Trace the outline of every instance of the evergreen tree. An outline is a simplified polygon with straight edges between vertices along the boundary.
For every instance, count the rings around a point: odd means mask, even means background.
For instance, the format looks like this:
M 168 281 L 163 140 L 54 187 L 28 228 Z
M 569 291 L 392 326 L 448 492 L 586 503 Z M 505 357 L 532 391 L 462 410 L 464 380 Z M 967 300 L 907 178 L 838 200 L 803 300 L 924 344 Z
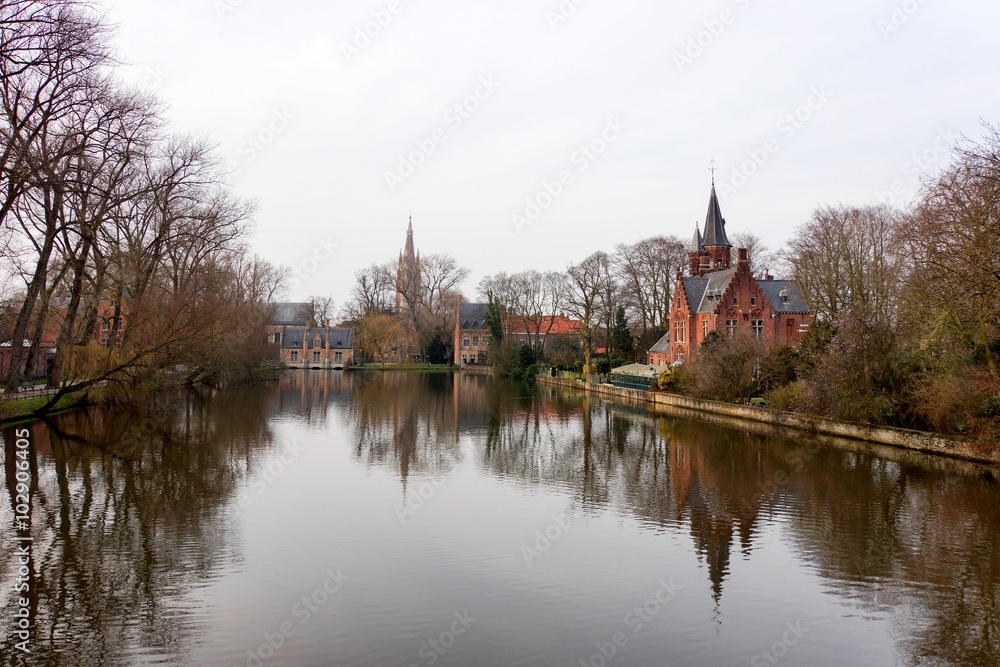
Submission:
M 628 318 L 623 306 L 619 306 L 614 316 L 610 339 L 610 347 L 612 353 L 616 353 L 623 358 L 630 360 L 634 360 L 635 354 L 635 350 L 633 338 L 628 325 Z

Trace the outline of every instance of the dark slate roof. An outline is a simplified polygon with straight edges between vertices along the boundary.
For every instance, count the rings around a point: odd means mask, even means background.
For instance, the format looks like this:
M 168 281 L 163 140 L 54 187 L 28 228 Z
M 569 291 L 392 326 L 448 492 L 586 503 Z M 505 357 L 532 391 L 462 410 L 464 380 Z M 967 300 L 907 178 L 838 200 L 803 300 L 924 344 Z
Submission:
M 488 308 L 488 304 L 477 303 L 461 304 L 459 315 L 459 323 L 460 329 L 487 329 L 485 319 Z
M 725 229 L 726 223 L 722 215 L 714 182 L 713 183 L 702 242 L 704 247 L 715 246 L 732 247 L 728 240 Z
M 328 347 L 332 349 L 353 349 L 353 329 L 325 329 L 315 328 L 308 331 L 308 335 L 306 347 L 311 349 L 317 336 L 319 337 L 321 344 L 329 343 Z M 286 327 L 282 344 L 283 348 L 296 349 L 301 349 L 303 338 L 307 333 L 305 328 L 297 327 Z
M 282 337 L 282 348 L 301 349 L 302 347 L 303 336 L 305 335 L 305 327 L 288 327 L 284 330 L 284 334 Z
M 310 322 L 312 318 L 312 305 L 308 303 L 280 302 L 270 304 L 274 309 L 274 313 L 271 318 L 270 325 L 304 325 Z
M 668 332 L 649 349 L 649 353 L 654 354 L 670 354 L 670 333 Z
M 804 296 L 796 282 L 791 280 L 759 280 L 758 283 L 762 291 L 776 312 L 781 313 L 797 314 L 801 313 L 805 314 L 810 312 L 809 306 Z M 781 298 L 784 290 L 785 298 Z
M 701 254 L 705 252 L 701 233 L 696 224 L 695 232 L 688 250 L 689 253 L 694 254 Z
M 332 349 L 353 349 L 353 329 L 348 328 L 344 329 L 329 329 L 329 342 Z
M 718 303 L 718 299 L 708 299 L 709 296 L 721 295 L 728 286 L 736 272 L 737 266 L 726 270 L 709 273 L 701 277 L 683 277 L 682 279 L 690 311 L 694 313 L 712 313 Z

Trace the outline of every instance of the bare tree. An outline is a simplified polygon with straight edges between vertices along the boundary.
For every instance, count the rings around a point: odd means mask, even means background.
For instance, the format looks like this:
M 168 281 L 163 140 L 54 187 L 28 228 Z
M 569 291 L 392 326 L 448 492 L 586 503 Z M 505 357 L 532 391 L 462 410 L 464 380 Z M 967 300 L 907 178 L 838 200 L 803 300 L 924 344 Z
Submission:
M 334 302 L 332 296 L 309 296 L 309 302 L 312 306 L 313 318 L 318 327 L 325 328 L 330 326 L 335 313 Z
M 591 368 L 591 358 L 594 340 L 602 320 L 602 299 L 605 292 L 606 277 L 609 273 L 610 259 L 606 253 L 600 251 L 593 254 L 578 264 L 570 266 L 567 270 L 568 289 L 566 303 L 568 314 L 581 322 L 585 362 L 588 373 Z
M 7 382 L 9 390 L 21 381 L 24 339 L 32 322 L 42 316 L 43 307 L 37 309 L 39 297 L 46 292 L 49 265 L 56 247 L 56 239 L 65 223 L 66 167 L 80 151 L 78 138 L 71 115 L 91 106 L 88 96 L 88 84 L 107 61 L 107 27 L 89 12 L 85 4 L 72 2 L 8 2 L 0 5 L 0 114 L 0 228 L 9 223 L 8 217 L 13 214 L 35 256 L 35 267 L 25 279 L 26 291 L 13 331 L 15 341 Z
M 993 377 L 998 375 L 996 362 L 990 349 L 1000 338 L 1000 126 L 987 126 L 988 135 L 982 143 L 966 143 L 960 147 L 953 163 L 925 186 L 904 237 L 905 247 L 914 257 L 915 265 L 910 282 L 908 319 L 912 329 L 920 332 L 920 345 L 939 348 L 949 337 L 963 348 L 981 350 Z
M 460 300 L 460 287 L 470 272 L 458 264 L 457 260 L 447 254 L 433 254 L 421 257 L 420 264 L 422 303 L 418 311 L 417 324 L 421 345 L 425 355 L 431 342 L 437 339 L 448 352 L 453 345 L 451 333 L 456 315 L 456 309 Z
M 895 320 L 901 286 L 907 271 L 907 258 L 901 236 L 903 217 L 899 211 L 883 205 L 857 208 L 844 206 L 821 208 L 814 212 L 812 219 L 798 228 L 795 237 L 789 242 L 789 261 L 795 278 L 819 317 L 831 320 L 846 308 L 867 319 Z
M 635 315 L 635 319 L 641 328 L 640 338 L 643 345 L 649 345 L 660 335 L 668 323 L 673 286 L 677 268 L 686 265 L 686 252 L 684 244 L 676 237 L 655 236 L 632 244 L 617 245 L 614 260 L 615 275 L 622 285 L 622 301 Z
M 751 232 L 739 232 L 731 235 L 730 240 L 736 248 L 744 248 L 748 250 L 750 272 L 758 279 L 763 278 L 765 273 L 779 274 L 783 272 L 783 263 L 781 254 L 768 247 L 759 236 Z
M 350 297 L 343 307 L 342 318 L 347 321 L 359 321 L 366 315 L 373 313 L 386 313 L 392 311 L 395 292 L 395 264 L 390 262 L 379 264 L 373 264 L 355 273 L 355 284 L 351 287 Z

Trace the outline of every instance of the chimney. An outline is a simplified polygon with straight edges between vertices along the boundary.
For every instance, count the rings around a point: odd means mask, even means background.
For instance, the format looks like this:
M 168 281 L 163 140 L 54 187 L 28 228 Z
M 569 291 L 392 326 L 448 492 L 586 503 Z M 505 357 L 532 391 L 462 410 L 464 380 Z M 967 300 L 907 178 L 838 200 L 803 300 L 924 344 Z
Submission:
M 773 281 L 774 279 L 773 275 L 769 273 L 769 269 L 765 268 L 764 271 L 764 280 L 769 281 Z
M 738 248 L 738 264 L 749 264 L 748 252 L 747 248 Z

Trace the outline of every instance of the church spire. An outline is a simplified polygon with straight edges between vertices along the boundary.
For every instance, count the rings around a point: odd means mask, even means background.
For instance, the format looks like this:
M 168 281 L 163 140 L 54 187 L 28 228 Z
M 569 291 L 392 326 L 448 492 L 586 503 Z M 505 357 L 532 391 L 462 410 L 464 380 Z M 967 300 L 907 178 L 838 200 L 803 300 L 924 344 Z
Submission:
M 712 188 L 703 237 L 703 244 L 704 248 L 717 247 L 731 248 L 732 247 L 728 240 L 725 229 L 725 221 L 722 215 L 713 177 Z
M 405 248 L 403 254 L 403 258 L 407 260 L 415 260 L 415 247 L 413 237 L 412 215 L 410 215 L 406 238 Z

